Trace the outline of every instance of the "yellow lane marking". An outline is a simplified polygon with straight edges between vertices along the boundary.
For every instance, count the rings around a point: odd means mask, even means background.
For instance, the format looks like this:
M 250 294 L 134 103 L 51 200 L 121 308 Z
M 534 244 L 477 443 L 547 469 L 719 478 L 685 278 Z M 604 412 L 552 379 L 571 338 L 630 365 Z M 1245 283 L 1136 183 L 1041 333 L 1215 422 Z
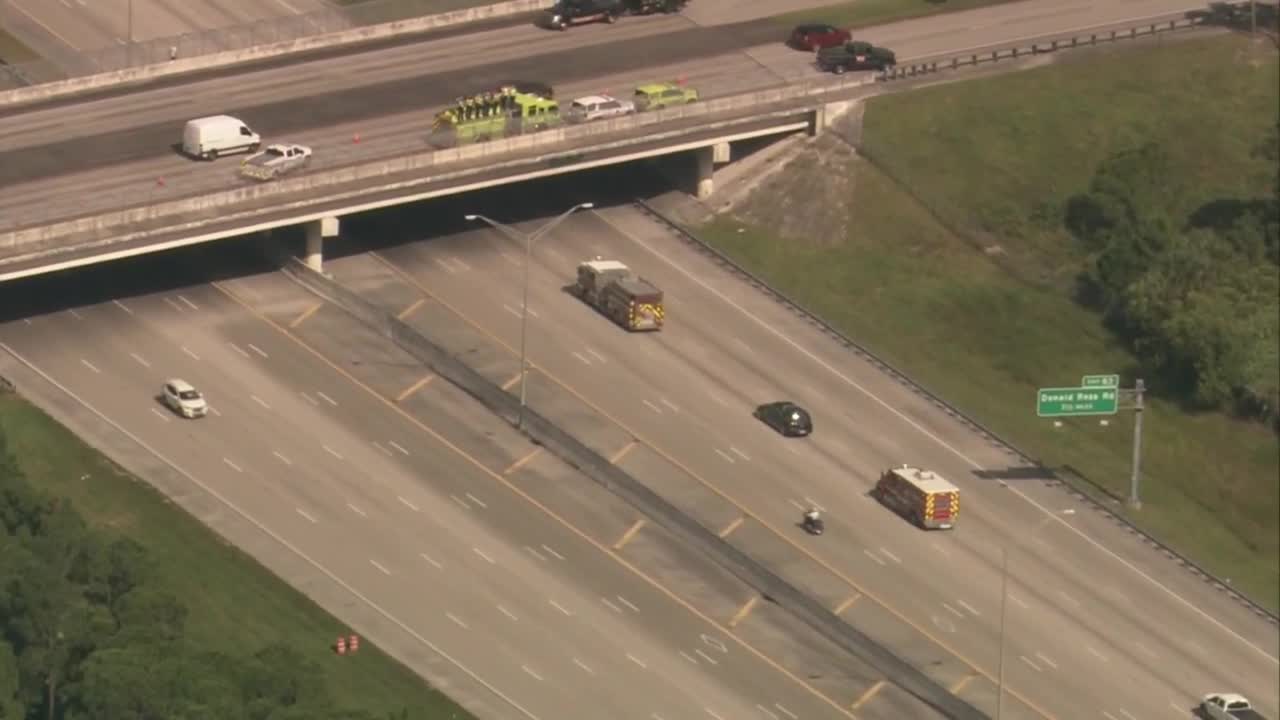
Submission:
M 408 387 L 396 397 L 396 402 L 401 402 L 419 390 L 433 380 L 436 375 L 428 374 Z
M 718 533 L 720 538 L 725 538 L 744 523 L 744 518 L 740 516 L 736 518 Z
M 744 620 L 758 602 L 760 598 L 759 596 L 754 596 L 746 602 L 728 622 L 728 626 L 732 629 Z
M 637 532 L 647 524 L 646 519 L 642 518 L 636 521 L 619 539 L 613 546 L 613 551 L 621 550 L 634 536 Z
M 623 459 L 631 450 L 635 448 L 638 443 L 634 439 L 609 458 L 609 462 L 615 465 Z
M 851 705 L 851 709 L 856 710 L 875 696 L 883 687 L 887 682 L 884 680 L 879 680 L 860 695 Z
M 537 447 L 527 454 L 514 462 L 503 471 L 503 475 L 509 475 L 522 467 L 531 461 L 542 452 L 542 447 Z
M 509 390 L 512 387 L 520 380 L 522 374 L 518 373 L 505 383 L 501 385 L 501 389 L 505 391 Z
M 792 681 L 851 720 L 858 720 L 853 714 L 809 683 L 731 632 L 719 622 L 706 614 L 628 561 L 530 495 L 389 399 L 383 396 L 285 328 L 271 320 L 218 282 L 212 282 L 211 285 L 265 324 L 273 328 L 337 373 L 465 460 L 586 543 L 603 553 L 670 600 L 710 626 L 723 633 L 739 646 L 773 669 Z
M 957 695 L 971 682 L 979 676 L 970 674 L 966 676 L 955 683 L 952 686 L 949 690 L 953 695 Z
M 587 398 L 583 394 L 543 368 L 529 362 L 528 369 L 537 369 L 545 377 L 598 413 L 622 430 L 730 504 L 737 508 L 748 518 L 757 522 L 783 541 L 859 593 L 882 607 L 895 617 L 990 681 L 996 682 L 994 676 L 921 625 L 878 596 L 868 591 L 846 574 L 814 554 L 811 550 L 761 518 L 716 485 L 710 482 L 681 462 Z M 369 254 L 402 279 L 490 339 L 513 356 L 519 357 L 516 350 L 459 309 L 431 292 L 415 278 L 384 259 L 377 253 Z M 1006 684 L 1004 691 L 1047 720 L 1057 720 L 1052 715 Z
M 318 302 L 307 309 L 300 314 L 290 323 L 289 327 L 296 328 L 304 322 L 324 306 L 324 302 Z
M 404 320 L 415 312 L 425 304 L 427 298 L 420 298 L 408 306 L 397 315 L 397 319 Z
M 855 603 L 862 595 L 855 593 L 840 603 L 834 610 L 834 614 L 839 615 L 841 614 Z

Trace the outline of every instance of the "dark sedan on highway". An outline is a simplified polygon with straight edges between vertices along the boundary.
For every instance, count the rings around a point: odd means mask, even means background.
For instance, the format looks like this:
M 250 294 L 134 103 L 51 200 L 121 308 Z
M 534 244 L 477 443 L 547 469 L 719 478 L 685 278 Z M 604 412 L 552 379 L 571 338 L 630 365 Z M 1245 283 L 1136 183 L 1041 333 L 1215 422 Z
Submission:
M 821 23 L 806 23 L 796 27 L 789 38 L 787 45 L 800 50 L 812 51 L 823 48 L 839 46 L 850 41 L 851 35 L 849 31 L 837 28 L 829 24 Z
M 810 414 L 805 409 L 790 401 L 779 401 L 759 406 L 753 413 L 755 417 L 771 427 L 778 432 L 787 437 L 801 437 L 809 435 L 813 430 L 813 424 Z

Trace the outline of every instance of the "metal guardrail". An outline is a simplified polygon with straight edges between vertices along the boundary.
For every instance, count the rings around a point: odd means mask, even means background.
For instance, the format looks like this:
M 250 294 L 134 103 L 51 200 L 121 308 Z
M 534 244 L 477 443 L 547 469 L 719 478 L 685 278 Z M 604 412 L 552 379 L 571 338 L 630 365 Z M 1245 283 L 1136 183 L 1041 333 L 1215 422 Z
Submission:
M 945 400 L 833 326 L 811 311 L 681 225 L 642 199 L 636 199 L 635 205 L 687 243 L 737 274 L 787 308 L 836 340 L 870 364 L 977 432 L 984 439 L 1002 448 L 1024 462 L 1043 471 L 1054 483 L 1103 512 L 1129 532 L 1237 601 L 1274 625 L 1280 624 L 1280 617 L 1206 569 L 1148 533 L 1122 514 L 1093 496 L 1074 487 L 1061 477 L 1062 469 L 1084 482 L 1110 495 L 1109 491 L 1069 466 L 1057 470 L 1047 467 L 1003 438 L 974 418 Z
M 310 292 L 336 305 L 357 321 L 391 341 L 436 373 L 515 427 L 518 431 L 663 527 L 684 545 L 702 548 L 708 558 L 846 652 L 884 674 L 889 681 L 951 720 L 985 720 L 989 717 L 836 615 L 826 605 L 805 593 L 711 531 L 569 433 L 529 408 L 525 408 L 523 428 L 516 421 L 521 414 L 517 398 L 487 379 L 403 321 L 353 291 L 292 257 L 282 263 L 285 274 Z

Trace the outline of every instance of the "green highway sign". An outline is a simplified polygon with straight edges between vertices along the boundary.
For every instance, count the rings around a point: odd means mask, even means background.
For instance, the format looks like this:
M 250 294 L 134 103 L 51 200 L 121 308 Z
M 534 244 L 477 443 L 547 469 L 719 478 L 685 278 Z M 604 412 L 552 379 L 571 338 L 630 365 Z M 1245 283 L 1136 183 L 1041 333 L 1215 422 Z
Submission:
M 1037 397 L 1037 415 L 1041 417 L 1057 417 L 1116 414 L 1118 409 L 1118 390 L 1113 387 L 1081 387 L 1079 388 L 1055 388 L 1039 389 Z
M 1118 388 L 1120 379 L 1119 374 L 1111 374 L 1107 375 L 1087 375 L 1082 377 L 1081 386 L 1085 388 Z

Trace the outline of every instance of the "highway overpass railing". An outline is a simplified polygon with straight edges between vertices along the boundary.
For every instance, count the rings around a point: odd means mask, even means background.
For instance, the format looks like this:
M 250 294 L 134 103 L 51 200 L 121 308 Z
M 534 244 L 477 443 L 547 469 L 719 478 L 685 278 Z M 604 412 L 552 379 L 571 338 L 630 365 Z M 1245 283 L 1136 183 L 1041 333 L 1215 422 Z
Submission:
M 403 321 L 293 257 L 285 263 L 284 272 L 309 291 L 339 307 L 360 322 L 390 340 L 420 362 L 515 427 L 537 445 L 541 446 L 644 514 L 689 547 L 697 548 L 733 575 L 856 658 L 884 674 L 887 680 L 952 720 L 985 720 L 988 716 L 961 699 L 839 617 L 835 613 L 706 528 L 576 438 L 528 407 L 523 410 L 523 426 L 516 422 L 521 413 L 518 399 L 458 360 Z
M 1215 589 L 1231 597 L 1272 624 L 1280 624 L 1280 618 L 1276 613 L 1261 605 L 1197 563 L 1145 531 L 1118 510 L 1124 501 L 1100 483 L 1088 478 L 1070 466 L 1057 469 L 1049 468 L 966 413 L 927 388 L 827 322 L 800 303 L 781 291 L 644 200 L 637 200 L 636 205 L 685 242 L 735 273 L 782 305 L 820 329 L 867 362 L 975 431 L 986 440 L 1002 448 L 1021 461 L 1042 471 L 1046 481 L 1056 484 L 1097 509 L 1144 542 L 1207 582 Z M 1110 498 L 1113 504 L 1099 500 L 1094 494 L 1080 491 L 1062 478 L 1063 474 L 1076 479 Z

